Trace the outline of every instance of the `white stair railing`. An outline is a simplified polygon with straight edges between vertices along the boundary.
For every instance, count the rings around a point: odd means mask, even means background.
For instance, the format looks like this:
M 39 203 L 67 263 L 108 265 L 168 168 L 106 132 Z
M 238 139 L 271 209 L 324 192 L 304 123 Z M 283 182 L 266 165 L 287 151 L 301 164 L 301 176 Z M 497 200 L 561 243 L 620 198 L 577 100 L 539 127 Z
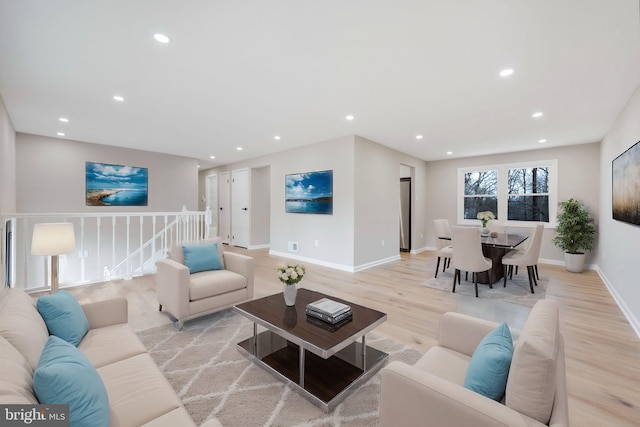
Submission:
M 1 278 L 4 285 L 32 291 L 49 289 L 47 257 L 31 255 L 31 237 L 34 225 L 43 222 L 73 222 L 77 247 L 74 252 L 59 256 L 59 287 L 100 282 L 115 279 L 129 279 L 137 275 L 155 273 L 155 260 L 165 256 L 172 245 L 191 240 L 198 240 L 209 236 L 211 217 L 210 211 L 188 211 L 184 208 L 181 212 L 92 214 L 76 213 L 46 214 L 20 214 L 0 215 L 0 230 L 2 243 L 0 251 Z

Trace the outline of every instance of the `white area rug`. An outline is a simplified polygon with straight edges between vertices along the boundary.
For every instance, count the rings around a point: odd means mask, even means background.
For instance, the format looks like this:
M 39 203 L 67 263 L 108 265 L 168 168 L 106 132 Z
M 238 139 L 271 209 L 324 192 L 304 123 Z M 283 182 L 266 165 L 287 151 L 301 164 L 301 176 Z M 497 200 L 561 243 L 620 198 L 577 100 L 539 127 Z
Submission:
M 518 275 L 513 274 L 513 280 L 508 279 L 506 289 L 503 285 L 503 278 L 494 284 L 492 289 L 486 284 L 478 284 L 479 298 L 493 299 L 532 307 L 537 301 L 545 298 L 545 294 L 547 283 L 546 278 L 542 277 L 538 281 L 538 286 L 534 286 L 534 294 L 531 294 L 526 269 L 520 270 Z M 421 285 L 431 288 L 447 292 L 452 292 L 453 284 L 453 270 L 449 269 L 445 272 L 438 272 L 438 278 L 431 278 L 421 283 Z M 464 280 L 465 274 L 462 272 L 461 283 L 456 286 L 456 294 L 466 297 L 471 297 L 475 298 L 475 289 L 470 273 L 468 282 Z
M 326 414 L 269 373 L 244 357 L 236 348 L 236 343 L 251 336 L 253 324 L 246 319 L 230 310 L 225 311 L 187 322 L 182 331 L 177 331 L 173 325 L 167 325 L 140 332 L 139 336 L 195 421 L 199 425 L 212 416 L 217 417 L 225 427 L 282 426 L 379 426 L 379 372 L 368 381 L 352 392 L 332 413 Z M 421 357 L 421 353 L 406 346 L 375 334 L 368 334 L 366 340 L 368 345 L 389 353 L 389 361 L 398 360 L 413 364 Z

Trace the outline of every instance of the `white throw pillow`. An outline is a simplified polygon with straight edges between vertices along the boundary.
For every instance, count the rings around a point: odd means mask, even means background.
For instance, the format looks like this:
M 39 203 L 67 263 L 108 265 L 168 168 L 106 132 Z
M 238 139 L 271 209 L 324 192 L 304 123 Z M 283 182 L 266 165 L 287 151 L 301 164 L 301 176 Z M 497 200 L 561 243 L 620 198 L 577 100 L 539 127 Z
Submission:
M 541 300 L 532 309 L 526 324 L 515 346 L 505 393 L 505 405 L 544 424 L 549 422 L 553 406 L 557 375 L 557 361 L 559 345 L 559 319 L 558 306 L 551 301 Z

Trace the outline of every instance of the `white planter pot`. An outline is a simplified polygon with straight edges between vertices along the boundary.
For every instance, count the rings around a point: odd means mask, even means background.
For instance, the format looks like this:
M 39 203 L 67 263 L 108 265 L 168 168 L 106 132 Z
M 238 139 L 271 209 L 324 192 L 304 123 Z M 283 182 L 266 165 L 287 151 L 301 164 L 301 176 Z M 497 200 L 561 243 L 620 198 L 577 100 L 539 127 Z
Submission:
M 571 272 L 579 273 L 584 270 L 585 260 L 585 253 L 579 253 L 573 254 L 565 252 L 564 256 L 565 260 L 565 264 L 568 271 Z
M 286 306 L 295 306 L 296 297 L 297 293 L 297 289 L 296 285 L 291 285 L 283 284 L 283 290 L 284 298 Z

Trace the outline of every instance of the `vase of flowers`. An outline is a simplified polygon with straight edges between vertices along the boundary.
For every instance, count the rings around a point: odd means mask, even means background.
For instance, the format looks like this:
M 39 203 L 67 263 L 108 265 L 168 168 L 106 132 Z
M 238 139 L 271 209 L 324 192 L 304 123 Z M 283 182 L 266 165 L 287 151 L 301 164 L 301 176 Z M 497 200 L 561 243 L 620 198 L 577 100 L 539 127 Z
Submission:
M 283 284 L 283 293 L 286 306 L 294 306 L 297 293 L 297 289 L 296 285 L 301 281 L 306 271 L 304 266 L 295 264 L 297 265 L 285 265 L 278 267 L 278 278 Z
M 481 235 L 486 236 L 490 235 L 490 231 L 487 227 L 487 223 L 491 220 L 495 220 L 495 215 L 490 211 L 481 211 L 483 212 L 478 212 L 477 217 L 477 219 L 481 221 L 482 225 L 481 231 Z

